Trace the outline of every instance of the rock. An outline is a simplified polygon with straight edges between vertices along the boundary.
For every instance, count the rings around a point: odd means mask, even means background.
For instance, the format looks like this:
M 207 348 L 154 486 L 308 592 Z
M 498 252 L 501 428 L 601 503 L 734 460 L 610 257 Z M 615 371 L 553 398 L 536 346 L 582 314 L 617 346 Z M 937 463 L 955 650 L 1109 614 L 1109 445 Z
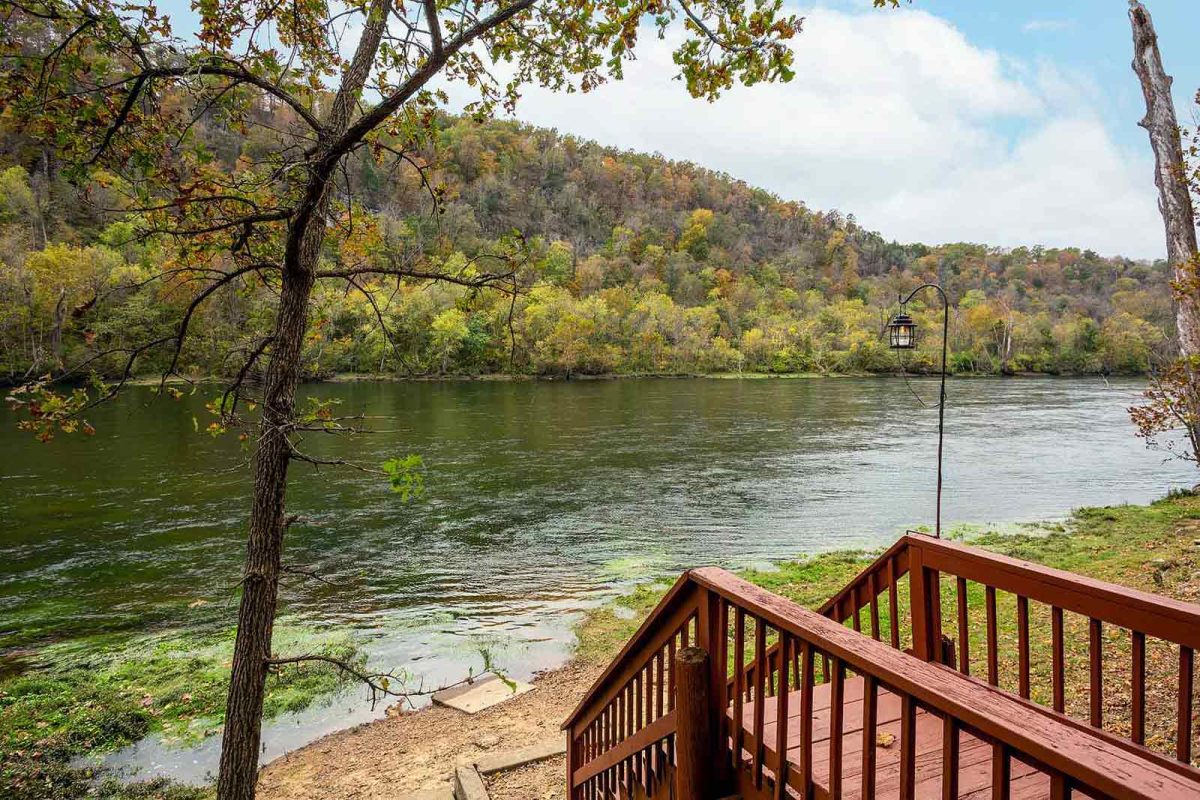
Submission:
M 475 744 L 486 751 L 498 745 L 501 741 L 500 737 L 489 733 L 483 733 L 475 739 Z

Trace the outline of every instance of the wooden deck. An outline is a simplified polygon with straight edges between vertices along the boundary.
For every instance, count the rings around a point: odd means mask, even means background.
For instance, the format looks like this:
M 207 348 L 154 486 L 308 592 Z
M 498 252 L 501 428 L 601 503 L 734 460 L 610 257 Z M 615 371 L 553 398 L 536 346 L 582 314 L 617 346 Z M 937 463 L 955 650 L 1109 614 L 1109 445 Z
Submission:
M 901 698 L 881 688 L 878 696 L 875 798 L 900 797 L 900 770 Z M 850 800 L 862 799 L 863 699 L 863 679 L 852 677 L 845 680 L 845 700 L 843 704 L 841 790 L 840 797 Z M 920 708 L 916 715 L 916 798 L 942 798 L 942 769 L 943 759 L 942 720 Z M 963 731 L 959 746 L 959 798 L 974 800 L 993 797 L 993 747 Z M 829 753 L 831 733 L 830 683 L 813 687 L 813 775 L 819 789 L 832 795 Z M 1038 800 L 1051 797 L 1049 776 L 1014 758 L 1010 770 L 1010 797 L 1014 800 Z M 799 768 L 801 692 L 791 692 L 789 696 L 788 759 L 793 771 Z M 744 740 L 743 761 L 750 765 L 753 739 L 754 702 L 744 704 L 743 719 Z M 763 709 L 765 742 L 776 742 L 776 700 L 768 697 Z M 767 763 L 774 763 L 773 748 L 769 745 Z M 1075 797 L 1091 797 L 1084 792 L 1076 790 Z

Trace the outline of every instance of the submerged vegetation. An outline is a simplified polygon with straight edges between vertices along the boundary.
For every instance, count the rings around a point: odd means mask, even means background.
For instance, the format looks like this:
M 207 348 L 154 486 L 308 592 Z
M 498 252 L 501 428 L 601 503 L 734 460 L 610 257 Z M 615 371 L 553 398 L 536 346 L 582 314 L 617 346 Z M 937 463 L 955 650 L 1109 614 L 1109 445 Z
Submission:
M 234 631 L 206 634 L 172 632 L 133 638 L 80 639 L 38 650 L 38 665 L 0 680 L 0 794 L 17 799 L 95 796 L 126 800 L 153 798 L 188 800 L 207 796 L 208 792 L 160 780 L 124 785 L 113 778 L 94 786 L 97 770 L 87 765 L 86 757 L 106 753 L 151 735 L 158 735 L 168 744 L 189 745 L 221 731 Z M 313 662 L 283 666 L 269 678 L 264 710 L 267 718 L 301 709 L 345 684 L 343 675 L 328 665 Z M 355 645 L 345 634 L 323 634 L 300 626 L 280 625 L 275 634 L 276 646 L 300 649 L 351 662 L 362 661 Z
M 499 258 L 521 264 L 511 283 L 488 289 L 366 276 L 355 288 L 318 285 L 304 353 L 308 378 L 351 372 L 389 375 L 671 373 L 822 373 L 895 371 L 897 362 L 878 336 L 898 293 L 926 280 L 940 279 L 953 298 L 951 368 L 958 373 L 1142 373 L 1167 349 L 1174 325 L 1167 264 L 1102 257 L 1089 250 L 1032 247 L 1005 250 L 980 244 L 902 245 L 865 229 L 850 215 L 817 211 L 693 164 L 610 148 L 518 123 L 443 117 L 409 164 L 387 172 L 362 153 L 350 159 L 345 178 L 355 247 L 327 255 L 334 263 L 422 259 L 443 274 L 481 275 Z M 173 243 L 138 233 L 144 221 L 120 213 L 118 198 L 101 180 L 75 186 L 56 170 L 55 154 L 5 131 L 0 117 L 0 380 L 55 372 L 103 351 L 169 336 L 199 277 L 175 262 Z M 235 373 L 243 353 L 268 333 L 273 316 L 273 289 L 252 272 L 239 280 L 239 291 L 198 307 L 178 368 L 194 376 Z M 228 166 L 261 153 L 283 110 L 261 108 L 262 129 L 232 130 L 215 114 L 202 118 L 195 131 L 209 159 Z M 905 367 L 921 372 L 935 366 L 940 338 L 931 332 Z M 938 331 L 941 309 L 917 304 L 911 309 L 926 331 Z M 89 364 L 109 376 L 124 369 L 124 350 Z M 136 368 L 147 375 L 168 366 L 166 353 L 145 353 Z M 429 188 L 433 188 L 441 214 L 429 215 Z

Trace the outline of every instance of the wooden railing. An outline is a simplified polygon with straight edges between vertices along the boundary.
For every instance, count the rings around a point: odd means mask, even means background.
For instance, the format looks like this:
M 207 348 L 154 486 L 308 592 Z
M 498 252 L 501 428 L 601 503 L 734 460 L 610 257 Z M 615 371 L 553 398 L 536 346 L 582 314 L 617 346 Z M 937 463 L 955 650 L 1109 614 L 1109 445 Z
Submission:
M 706 796 L 715 798 L 734 791 L 747 798 L 840 798 L 853 780 L 864 798 L 876 797 L 876 781 L 897 777 L 900 798 L 916 797 L 918 781 L 930 781 L 927 754 L 918 769 L 918 718 L 924 732 L 935 719 L 942 741 L 937 768 L 943 797 L 959 797 L 960 742 L 989 748 L 991 796 L 1007 799 L 1014 768 L 1046 778 L 1051 798 L 1067 798 L 1078 790 L 1092 797 L 1165 799 L 1200 797 L 1200 772 L 1170 760 L 1146 758 L 1141 750 L 1049 711 L 1031 726 L 1026 702 L 938 663 L 903 652 L 884 625 L 904 616 L 898 576 L 909 570 L 930 580 L 931 563 L 976 575 L 964 564 L 950 562 L 951 548 L 915 556 L 910 541 L 868 570 L 846 608 L 878 610 L 865 632 L 810 611 L 715 568 L 692 570 L 677 582 L 563 725 L 568 734 L 567 778 L 571 800 L 668 796 L 672 772 L 693 757 L 678 751 L 694 739 L 680 726 L 696 714 L 686 696 L 673 703 L 677 651 L 694 644 L 710 655 L 707 707 L 714 758 Z M 880 744 L 880 708 L 883 701 L 899 703 L 896 745 Z M 861 728 L 847 732 L 848 684 L 861 688 Z M 883 746 L 889 762 L 898 755 L 898 775 L 889 777 L 878 757 Z M 928 646 L 935 629 L 914 631 Z M 919 592 L 913 593 L 920 607 L 933 607 Z M 844 738 L 861 737 L 847 751 Z M 819 763 L 813 742 L 821 738 Z
M 820 609 L 821 613 L 880 639 L 879 607 L 888 609 L 883 639 L 923 660 L 943 663 L 1037 704 L 1188 764 L 1196 755 L 1194 653 L 1200 645 L 1200 607 L 923 535 L 909 533 Z M 1002 631 L 1016 627 L 1015 641 L 1005 640 Z

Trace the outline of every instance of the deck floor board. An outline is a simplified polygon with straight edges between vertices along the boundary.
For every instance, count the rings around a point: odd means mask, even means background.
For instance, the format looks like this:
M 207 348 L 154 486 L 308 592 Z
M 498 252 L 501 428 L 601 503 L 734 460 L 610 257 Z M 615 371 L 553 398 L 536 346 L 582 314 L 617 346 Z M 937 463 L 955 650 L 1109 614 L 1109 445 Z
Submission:
M 842 744 L 842 797 L 846 800 L 862 800 L 863 682 L 860 677 L 847 677 L 844 690 Z M 900 697 L 881 688 L 877 703 L 877 735 L 890 735 L 890 744 L 876 746 L 876 798 L 898 798 L 900 794 Z M 920 708 L 917 713 L 915 795 L 920 800 L 940 798 L 942 789 L 942 722 L 940 718 Z M 959 797 L 972 800 L 992 797 L 992 746 L 963 731 L 959 747 Z M 827 791 L 830 784 L 830 685 L 822 684 L 813 689 L 813 781 Z M 1014 757 L 1011 762 L 1010 797 L 1014 800 L 1040 800 L 1050 797 L 1050 777 Z M 800 693 L 791 692 L 788 699 L 788 744 L 787 759 L 794 773 L 800 763 Z M 764 726 L 763 735 L 769 752 L 773 754 L 777 724 L 776 702 L 768 697 L 763 710 Z M 749 741 L 753 736 L 754 702 L 746 701 L 743 708 L 743 726 Z M 1076 791 L 1077 798 L 1088 796 Z

